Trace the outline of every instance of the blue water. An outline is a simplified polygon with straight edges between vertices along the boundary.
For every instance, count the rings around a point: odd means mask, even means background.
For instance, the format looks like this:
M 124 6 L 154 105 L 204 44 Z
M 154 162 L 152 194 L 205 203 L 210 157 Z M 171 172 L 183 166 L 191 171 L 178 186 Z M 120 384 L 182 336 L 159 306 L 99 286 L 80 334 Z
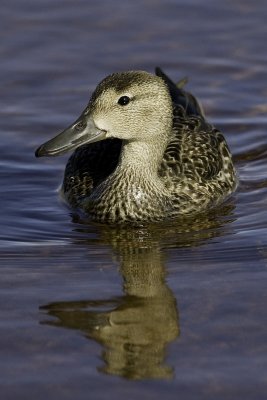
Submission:
M 116 1 L 11 0 L 1 2 L 1 61 L 0 65 L 1 93 L 0 103 L 1 155 L 0 295 L 1 299 L 0 318 L 0 389 L 2 399 L 134 399 L 138 398 L 259 400 L 267 398 L 267 316 L 266 312 L 267 254 L 267 45 L 267 5 L 265 1 L 176 0 L 122 2 Z M 83 109 L 96 85 L 104 77 L 114 71 L 142 69 L 152 72 L 156 65 L 160 65 L 174 80 L 189 76 L 188 88 L 201 100 L 208 119 L 223 131 L 234 157 L 240 180 L 239 189 L 227 203 L 208 215 L 183 223 L 157 224 L 138 229 L 112 228 L 82 221 L 59 200 L 58 192 L 67 158 L 35 159 L 33 150 L 74 121 Z

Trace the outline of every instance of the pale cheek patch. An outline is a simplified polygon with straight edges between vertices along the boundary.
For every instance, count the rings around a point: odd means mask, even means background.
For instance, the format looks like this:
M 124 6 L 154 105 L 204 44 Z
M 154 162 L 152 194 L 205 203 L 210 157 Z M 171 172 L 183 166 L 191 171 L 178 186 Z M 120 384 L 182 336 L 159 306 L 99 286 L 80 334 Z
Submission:
M 101 130 L 107 131 L 107 133 L 108 133 L 110 129 L 109 125 L 106 120 L 100 117 L 95 117 L 94 120 L 94 122 L 97 128 Z

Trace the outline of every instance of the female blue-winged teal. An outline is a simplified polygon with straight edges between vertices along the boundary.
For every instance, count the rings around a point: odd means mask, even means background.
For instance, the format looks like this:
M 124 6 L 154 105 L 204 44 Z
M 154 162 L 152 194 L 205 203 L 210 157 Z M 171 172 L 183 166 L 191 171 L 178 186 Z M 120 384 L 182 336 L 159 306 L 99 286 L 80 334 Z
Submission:
M 105 78 L 97 87 L 88 105 L 79 118 L 72 125 L 57 136 L 39 147 L 36 152 L 36 157 L 57 155 L 76 149 L 70 158 L 66 167 L 62 190 L 63 195 L 70 205 L 82 209 L 94 219 L 101 222 L 156 221 L 202 211 L 221 202 L 236 189 L 237 179 L 230 152 L 222 134 L 205 120 L 202 110 L 194 96 L 182 89 L 184 82 L 176 85 L 157 67 L 156 76 L 142 71 L 115 73 Z

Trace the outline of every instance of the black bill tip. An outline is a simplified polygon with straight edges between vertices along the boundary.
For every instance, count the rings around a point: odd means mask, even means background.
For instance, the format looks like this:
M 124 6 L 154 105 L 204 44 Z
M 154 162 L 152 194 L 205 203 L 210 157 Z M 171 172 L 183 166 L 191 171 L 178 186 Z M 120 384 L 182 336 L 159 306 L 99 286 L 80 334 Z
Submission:
M 35 153 L 35 157 L 39 158 L 40 157 L 44 156 L 45 155 L 43 150 L 43 146 L 42 145 L 36 149 Z

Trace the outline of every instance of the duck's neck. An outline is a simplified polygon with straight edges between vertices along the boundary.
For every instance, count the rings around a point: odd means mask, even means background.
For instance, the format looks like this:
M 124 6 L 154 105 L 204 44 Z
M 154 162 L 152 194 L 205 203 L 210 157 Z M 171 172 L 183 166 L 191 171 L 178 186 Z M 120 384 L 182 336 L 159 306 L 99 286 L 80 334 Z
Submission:
M 108 220 L 112 222 L 129 221 L 141 221 L 158 220 L 163 218 L 169 208 L 169 194 L 166 189 L 158 174 L 158 169 L 163 156 L 163 150 L 158 149 L 158 147 L 151 144 L 133 142 L 123 143 L 119 164 L 115 171 L 93 191 L 85 206 L 95 219 L 103 221 Z
M 163 155 L 165 148 L 164 143 L 162 147 L 157 143 L 155 145 L 154 143 L 138 142 L 132 141 L 134 142 L 127 142 L 123 143 L 120 160 L 119 161 L 118 167 L 116 172 L 118 173 L 122 171 L 129 171 L 129 174 L 133 172 L 135 173 L 135 176 L 139 176 L 145 179 L 155 179 L 155 180 L 159 179 L 158 174 L 158 170 L 163 157 Z

